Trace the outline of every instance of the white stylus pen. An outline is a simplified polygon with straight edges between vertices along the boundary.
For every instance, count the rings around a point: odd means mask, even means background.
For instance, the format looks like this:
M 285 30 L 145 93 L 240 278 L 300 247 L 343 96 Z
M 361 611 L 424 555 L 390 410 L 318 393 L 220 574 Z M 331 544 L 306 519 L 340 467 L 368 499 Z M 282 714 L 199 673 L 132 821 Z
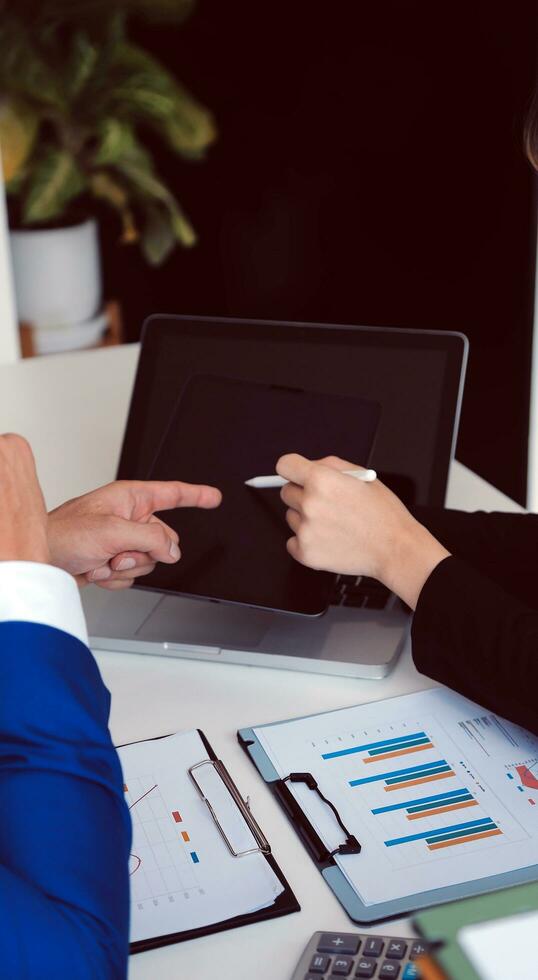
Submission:
M 288 483 L 289 481 L 277 475 L 269 475 L 255 477 L 245 481 L 245 485 L 250 487 L 262 489 L 263 488 L 273 488 L 282 487 Z M 372 482 L 376 480 L 377 474 L 375 470 L 370 469 L 364 470 L 355 470 L 339 471 L 346 475 L 363 482 Z

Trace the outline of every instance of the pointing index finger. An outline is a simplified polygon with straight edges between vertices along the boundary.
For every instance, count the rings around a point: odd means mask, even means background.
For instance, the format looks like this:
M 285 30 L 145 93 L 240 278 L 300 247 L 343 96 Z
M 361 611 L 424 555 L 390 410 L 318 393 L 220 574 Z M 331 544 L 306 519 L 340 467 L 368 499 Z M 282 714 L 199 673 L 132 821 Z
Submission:
M 148 481 L 145 485 L 146 492 L 152 497 L 152 512 L 173 509 L 181 507 L 194 507 L 206 509 L 211 509 L 220 505 L 222 498 L 222 494 L 217 488 L 205 485 L 197 485 L 175 481 Z

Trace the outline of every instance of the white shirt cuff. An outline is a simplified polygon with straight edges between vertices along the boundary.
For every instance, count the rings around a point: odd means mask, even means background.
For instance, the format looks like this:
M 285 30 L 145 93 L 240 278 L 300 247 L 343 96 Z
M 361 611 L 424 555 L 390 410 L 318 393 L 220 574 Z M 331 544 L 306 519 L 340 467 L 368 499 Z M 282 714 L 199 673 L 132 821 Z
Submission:
M 16 561 L 0 561 L 0 623 L 9 621 L 30 622 L 55 628 L 70 634 L 88 646 L 88 635 L 78 587 L 74 578 L 63 570 L 43 563 Z

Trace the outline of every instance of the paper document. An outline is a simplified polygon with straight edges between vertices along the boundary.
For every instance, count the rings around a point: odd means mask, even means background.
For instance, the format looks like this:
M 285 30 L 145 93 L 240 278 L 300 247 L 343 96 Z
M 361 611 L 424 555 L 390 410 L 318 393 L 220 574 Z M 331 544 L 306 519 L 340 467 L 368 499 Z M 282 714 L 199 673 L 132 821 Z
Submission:
M 536 980 L 537 973 L 536 956 L 536 936 L 538 929 L 538 911 L 468 926 L 458 932 L 458 943 L 482 980 L 506 980 L 511 977 L 520 980 Z
M 124 779 L 124 788 L 133 823 L 133 839 L 130 863 L 131 903 L 131 942 L 172 934 L 202 927 L 265 908 L 273 904 L 284 888 L 265 858 L 259 852 L 236 858 L 231 854 L 209 810 L 188 773 L 189 767 L 209 758 L 198 731 L 190 731 L 164 738 L 132 744 L 119 749 Z M 200 784 L 210 797 L 209 780 L 218 783 L 214 802 L 220 820 L 238 852 L 256 846 L 256 842 L 225 786 L 210 765 L 197 770 Z
M 359 855 L 335 856 L 335 860 L 364 904 L 371 905 L 531 866 L 538 863 L 538 738 L 499 718 L 449 690 L 437 689 L 261 728 L 253 729 L 281 778 L 294 771 L 311 772 L 323 793 L 337 808 L 347 829 L 363 844 Z M 329 808 L 303 784 L 287 784 L 329 851 L 342 843 L 342 832 Z

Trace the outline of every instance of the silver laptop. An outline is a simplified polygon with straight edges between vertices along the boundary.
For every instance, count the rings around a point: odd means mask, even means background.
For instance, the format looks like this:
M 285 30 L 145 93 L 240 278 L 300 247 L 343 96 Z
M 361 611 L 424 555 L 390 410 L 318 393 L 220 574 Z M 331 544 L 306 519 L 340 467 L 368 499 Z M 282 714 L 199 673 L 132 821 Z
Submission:
M 460 333 L 179 316 L 154 316 L 145 323 L 139 362 L 118 472 L 120 479 L 146 479 L 183 389 L 192 375 L 203 374 L 373 400 L 381 404 L 381 417 L 370 465 L 408 505 L 443 506 L 450 463 L 453 457 L 459 420 L 468 344 Z M 410 627 L 410 613 L 396 597 L 378 583 L 367 578 L 332 577 L 330 605 L 324 616 L 295 615 L 211 598 L 181 596 L 172 588 L 157 590 L 150 582 L 127 592 L 111 593 L 93 587 L 84 591 L 84 603 L 93 648 L 273 667 L 365 678 L 383 678 L 393 666 L 405 642 Z

